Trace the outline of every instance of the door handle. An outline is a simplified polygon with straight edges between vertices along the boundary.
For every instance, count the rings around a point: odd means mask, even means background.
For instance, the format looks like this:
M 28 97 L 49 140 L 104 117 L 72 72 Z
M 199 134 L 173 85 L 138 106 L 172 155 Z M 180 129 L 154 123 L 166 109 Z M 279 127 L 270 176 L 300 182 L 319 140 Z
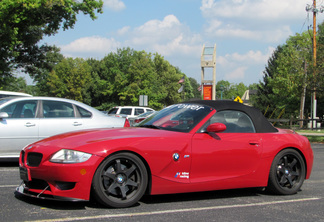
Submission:
M 249 144 L 255 146 L 259 147 L 260 146 L 260 142 L 258 141 L 249 141 Z
M 36 125 L 36 124 L 28 122 L 24 125 L 27 127 L 32 127 Z
M 83 124 L 79 122 L 75 122 L 74 121 L 73 126 L 79 126 Z

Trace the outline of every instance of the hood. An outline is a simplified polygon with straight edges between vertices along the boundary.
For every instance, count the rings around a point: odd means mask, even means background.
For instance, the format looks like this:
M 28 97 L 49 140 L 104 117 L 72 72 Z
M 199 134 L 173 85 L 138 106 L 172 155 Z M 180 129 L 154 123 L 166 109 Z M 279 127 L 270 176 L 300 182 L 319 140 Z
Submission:
M 125 128 L 103 129 L 92 129 L 79 131 L 75 131 L 54 136 L 44 139 L 33 144 L 34 147 L 45 147 L 53 149 L 51 150 L 68 149 L 88 150 L 91 149 L 94 153 L 96 149 L 100 150 L 100 147 L 107 147 L 108 142 L 110 147 L 123 146 L 127 144 L 128 146 L 138 142 L 139 140 L 143 140 L 147 141 L 151 138 L 155 140 L 162 140 L 166 137 L 171 140 L 173 139 L 176 140 L 180 137 L 186 137 L 191 134 L 155 129 L 144 128 L 136 127 Z

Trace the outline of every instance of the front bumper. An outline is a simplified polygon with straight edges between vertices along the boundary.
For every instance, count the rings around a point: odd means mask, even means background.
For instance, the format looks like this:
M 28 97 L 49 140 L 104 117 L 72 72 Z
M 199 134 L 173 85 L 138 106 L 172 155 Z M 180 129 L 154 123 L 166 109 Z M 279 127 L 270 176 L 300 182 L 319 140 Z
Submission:
M 94 155 L 88 160 L 82 163 L 65 164 L 59 163 L 54 163 L 50 162 L 46 154 L 42 155 L 39 164 L 28 160 L 29 156 L 33 156 L 36 152 L 22 151 L 19 162 L 20 166 L 20 177 L 23 181 L 21 185 L 17 187 L 16 192 L 27 196 L 44 199 L 72 201 L 86 201 L 90 199 L 90 193 L 93 176 L 98 166 L 104 158 Z
M 26 196 L 27 196 L 40 199 L 56 200 L 59 201 L 70 201 L 74 202 L 83 201 L 87 201 L 83 199 L 71 198 L 67 197 L 55 196 L 42 193 L 44 192 L 37 193 L 30 191 L 28 187 L 27 188 L 24 182 L 22 182 L 22 184 L 17 187 L 15 193 L 22 194 Z M 43 191 L 45 191 L 44 189 Z

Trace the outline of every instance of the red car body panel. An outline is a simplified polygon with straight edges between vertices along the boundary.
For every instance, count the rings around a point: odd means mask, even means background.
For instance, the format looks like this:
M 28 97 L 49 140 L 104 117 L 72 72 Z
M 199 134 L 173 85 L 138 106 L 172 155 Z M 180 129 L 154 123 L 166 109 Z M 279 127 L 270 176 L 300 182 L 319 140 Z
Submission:
M 313 153 L 308 139 L 290 130 L 273 130 L 277 132 L 258 133 L 260 132 L 244 133 L 199 132 L 200 128 L 217 112 L 213 110 L 188 132 L 180 132 L 139 127 L 127 128 L 85 130 L 67 133 L 44 139 L 24 148 L 20 158 L 20 167 L 26 170 L 31 184 L 27 188 L 29 193 L 50 195 L 57 198 L 66 198 L 72 200 L 89 200 L 92 182 L 96 170 L 102 161 L 111 155 L 120 152 L 131 152 L 141 158 L 147 168 L 149 179 L 149 194 L 165 194 L 241 188 L 252 187 L 267 187 L 270 168 L 273 160 L 278 153 L 284 149 L 289 148 L 297 150 L 305 160 L 306 166 L 306 180 L 310 177 L 313 164 Z M 51 157 L 60 149 L 66 149 L 79 151 L 92 154 L 90 159 L 81 163 L 66 164 L 50 162 Z M 27 163 L 24 157 L 31 153 L 42 153 L 41 161 L 36 168 Z M 39 188 L 38 186 L 32 186 L 33 181 L 42 181 L 48 184 L 50 189 Z M 61 183 L 71 187 L 67 189 L 62 189 Z M 180 159 L 173 158 L 176 153 Z M 174 120 L 174 124 L 179 123 Z
M 48 182 L 51 189 L 43 193 L 46 194 L 77 199 L 89 200 L 92 179 L 95 171 L 104 158 L 114 153 L 122 151 L 132 152 L 144 159 L 151 173 L 151 194 L 160 194 L 190 192 L 248 187 L 261 187 L 267 185 L 269 172 L 272 160 L 277 153 L 284 148 L 293 147 L 299 150 L 304 156 L 308 167 L 306 179 L 310 177 L 313 157 L 305 155 L 311 148 L 307 146 L 307 140 L 301 140 L 302 136 L 295 134 L 293 138 L 285 136 L 289 132 L 281 130 L 277 133 L 261 134 L 254 133 L 246 134 L 219 133 L 212 137 L 205 133 L 182 133 L 155 129 L 137 128 L 121 128 L 123 129 L 89 130 L 64 134 L 52 137 L 36 143 L 28 151 L 25 147 L 25 152 L 37 152 L 41 147 L 44 157 L 42 163 L 36 168 L 28 167 L 32 179 L 41 179 Z M 94 154 L 86 163 L 74 164 L 63 164 L 49 162 L 51 155 L 61 149 L 74 149 L 85 152 L 90 152 Z M 57 181 L 75 182 L 75 187 L 71 190 L 61 190 L 57 188 Z M 172 159 L 173 153 L 177 153 L 181 156 L 177 162 Z M 29 190 L 38 194 L 42 190 Z M 279 147 L 274 151 L 272 147 Z

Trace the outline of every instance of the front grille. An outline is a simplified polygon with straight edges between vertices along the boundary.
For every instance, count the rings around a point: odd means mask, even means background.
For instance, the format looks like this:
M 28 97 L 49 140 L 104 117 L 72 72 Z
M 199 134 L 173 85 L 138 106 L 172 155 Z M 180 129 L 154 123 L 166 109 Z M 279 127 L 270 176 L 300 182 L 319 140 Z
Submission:
M 39 165 L 41 162 L 43 155 L 41 153 L 37 153 L 32 152 L 28 153 L 27 158 L 27 165 L 32 167 L 36 167 L 39 166 Z

